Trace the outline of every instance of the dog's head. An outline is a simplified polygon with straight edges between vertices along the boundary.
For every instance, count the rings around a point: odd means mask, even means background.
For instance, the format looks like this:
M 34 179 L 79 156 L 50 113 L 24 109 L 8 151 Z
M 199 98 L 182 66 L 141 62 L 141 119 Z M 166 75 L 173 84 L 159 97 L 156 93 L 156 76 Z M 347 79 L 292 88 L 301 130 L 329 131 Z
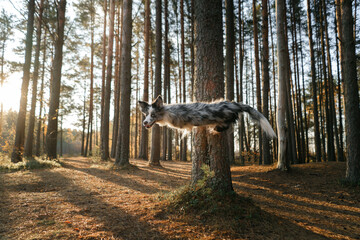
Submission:
M 138 102 L 141 108 L 142 113 L 145 115 L 145 118 L 143 122 L 144 127 L 148 129 L 152 127 L 156 122 L 162 120 L 162 116 L 163 116 L 162 112 L 163 108 L 163 101 L 161 96 L 159 95 L 154 101 L 152 104 L 148 104 L 147 102 L 141 101 Z

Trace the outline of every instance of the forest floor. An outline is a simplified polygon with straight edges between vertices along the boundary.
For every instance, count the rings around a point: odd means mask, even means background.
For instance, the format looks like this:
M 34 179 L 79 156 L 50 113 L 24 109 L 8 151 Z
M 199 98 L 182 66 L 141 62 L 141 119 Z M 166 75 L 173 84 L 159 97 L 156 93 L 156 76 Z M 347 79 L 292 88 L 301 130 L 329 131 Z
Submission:
M 180 212 L 168 212 L 164 210 L 159 196 L 187 184 L 190 179 L 191 163 L 175 162 L 162 162 L 162 167 L 149 167 L 145 161 L 137 160 L 130 161 L 136 167 L 125 170 L 113 170 L 106 164 L 92 163 L 90 159 L 76 157 L 63 159 L 61 168 L 21 171 L 0 174 L 0 239 L 360 239 L 360 188 L 345 186 L 339 181 L 345 174 L 345 163 L 315 163 L 293 166 L 291 173 L 279 172 L 272 166 L 232 166 L 233 185 L 237 193 L 251 199 L 249 208 L 257 206 L 257 216 L 248 215 L 237 220 L 215 216 L 222 224 L 195 216 L 185 216 Z M 233 223 L 230 221 L 241 221 L 240 228 L 222 228 Z

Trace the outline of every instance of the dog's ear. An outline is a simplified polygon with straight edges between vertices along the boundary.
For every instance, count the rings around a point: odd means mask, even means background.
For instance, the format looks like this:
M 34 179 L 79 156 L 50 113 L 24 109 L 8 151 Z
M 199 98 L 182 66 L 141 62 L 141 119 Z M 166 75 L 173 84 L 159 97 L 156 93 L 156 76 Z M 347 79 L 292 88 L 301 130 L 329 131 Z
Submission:
M 150 106 L 147 102 L 142 101 L 138 101 L 139 104 L 142 112 L 146 115 L 147 115 L 148 111 L 148 110 Z
M 163 100 L 161 96 L 162 95 L 159 95 L 152 104 L 153 107 L 156 108 L 162 108 L 163 106 Z

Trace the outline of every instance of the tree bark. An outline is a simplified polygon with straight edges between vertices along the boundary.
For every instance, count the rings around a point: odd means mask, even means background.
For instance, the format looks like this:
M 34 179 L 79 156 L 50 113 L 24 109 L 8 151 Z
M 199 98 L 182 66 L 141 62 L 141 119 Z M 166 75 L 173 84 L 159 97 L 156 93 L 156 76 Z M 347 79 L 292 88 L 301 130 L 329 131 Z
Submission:
M 355 43 L 353 35 L 352 0 L 340 0 L 341 8 L 341 19 L 342 23 L 341 42 L 341 51 L 343 51 L 342 65 L 343 67 L 344 78 L 345 114 L 345 121 L 347 150 L 346 179 L 350 182 L 356 184 L 360 183 L 360 126 L 359 121 L 360 117 L 359 100 L 359 89 L 357 75 L 355 48 Z
M 262 103 L 262 112 L 265 117 L 269 120 L 269 93 L 270 89 L 269 78 L 269 53 L 268 30 L 268 13 L 267 0 L 262 0 L 262 42 L 263 47 L 262 54 L 262 90 L 263 94 Z M 262 139 L 263 153 L 263 164 L 270 165 L 270 146 L 269 141 L 265 135 Z
M 226 60 L 225 58 L 226 64 L 226 99 L 230 101 L 234 101 L 234 60 L 235 40 L 234 17 L 234 5 L 233 0 L 225 0 L 226 16 Z M 235 162 L 234 151 L 234 135 L 233 128 L 232 126 L 227 134 L 228 148 L 228 159 L 231 164 Z
M 197 0 L 195 4 L 194 12 L 195 16 L 195 92 L 195 101 L 210 101 L 224 97 L 224 80 L 223 49 L 222 10 L 222 1 L 218 0 Z M 206 183 L 216 191 L 232 191 L 232 184 L 229 160 L 224 159 L 228 151 L 226 145 L 227 140 L 226 133 L 222 133 L 214 135 L 207 132 L 206 128 L 201 127 L 196 129 L 194 133 L 194 150 L 191 180 L 192 184 L 196 184 L 203 176 L 203 172 L 202 168 L 203 164 L 209 165 L 210 171 L 214 171 L 214 176 Z
M 106 71 L 105 94 L 104 106 L 103 119 L 103 129 L 102 133 L 103 145 L 102 143 L 103 148 L 101 154 L 101 160 L 108 160 L 110 156 L 109 155 L 109 116 L 110 106 L 111 90 L 112 68 L 113 52 L 114 32 L 114 28 L 115 6 L 115 0 L 111 0 L 110 3 L 109 29 L 108 45 L 107 54 L 107 67 Z
M 328 160 L 331 161 L 335 161 L 334 139 L 333 128 L 332 117 L 330 107 L 330 93 L 330 80 L 328 77 L 326 67 L 328 66 L 325 64 L 331 64 L 330 62 L 326 63 L 324 35 L 325 29 L 324 31 L 323 21 L 324 17 L 322 9 L 322 4 L 321 4 L 319 9 L 320 15 L 320 24 L 321 46 L 321 53 L 323 68 L 324 87 L 325 91 L 325 106 L 326 124 L 327 146 L 327 150 Z M 330 72 L 329 75 L 331 74 Z
M 106 36 L 107 16 L 107 4 L 108 0 L 106 0 L 102 3 L 104 3 L 103 7 L 104 15 L 103 35 L 102 56 L 102 74 L 101 103 L 100 115 L 101 119 L 100 124 L 101 124 L 100 129 L 100 154 L 102 157 L 104 150 L 104 138 L 103 140 L 104 134 L 103 135 L 104 129 L 104 118 L 105 88 L 106 68 L 106 40 L 107 36 Z
M 313 43 L 312 32 L 311 13 L 310 0 L 307 0 L 307 23 L 308 27 L 309 45 L 310 50 L 311 68 L 312 91 L 313 108 L 314 114 L 314 125 L 315 133 L 314 131 L 315 139 L 315 146 L 316 162 L 321 162 L 321 145 L 320 136 L 319 119 L 318 114 L 317 93 L 316 73 L 315 64 L 314 45 Z
M 186 84 L 185 65 L 186 65 L 185 58 L 185 40 L 184 21 L 184 0 L 180 0 L 180 14 L 181 34 L 181 51 L 182 71 L 182 84 L 183 94 L 182 99 L 184 104 L 186 101 Z M 186 138 L 185 136 L 181 138 L 180 156 L 180 160 L 183 161 L 187 161 L 187 136 Z
M 168 0 L 164 0 L 164 18 L 165 22 L 164 43 L 164 100 L 168 103 L 170 103 L 170 48 L 170 43 L 168 38 L 169 30 L 169 21 Z M 167 128 L 163 128 L 163 160 L 172 160 L 172 145 L 171 143 L 172 139 L 171 129 Z
M 66 0 L 60 0 L 57 5 L 58 18 L 57 37 L 55 43 L 55 52 L 53 64 L 53 77 L 52 81 L 50 85 L 50 99 L 48 119 L 48 126 L 46 140 L 47 156 L 51 159 L 57 159 L 57 144 L 58 122 L 58 115 L 60 94 L 61 80 L 62 59 L 63 55 L 64 34 L 65 20 Z
M 40 103 L 39 109 L 38 124 L 36 136 L 36 141 L 35 154 L 36 156 L 40 156 L 41 148 L 41 140 L 42 122 L 43 120 L 42 115 L 43 105 L 44 85 L 45 72 L 46 52 L 46 47 L 47 39 L 46 30 L 45 33 L 43 48 L 42 70 L 41 84 L 40 88 L 39 105 Z
M 120 13 L 121 7 L 119 3 L 118 4 L 118 9 L 116 14 L 117 18 L 117 27 L 115 33 L 115 62 L 114 69 L 115 67 L 114 80 L 114 110 L 112 138 L 111 153 L 111 158 L 115 158 L 117 142 L 117 138 L 119 123 L 119 118 L 120 92 L 120 74 L 121 70 L 120 65 L 120 58 L 121 54 L 120 45 L 122 36 L 120 32 L 121 31 L 122 32 L 120 28 L 120 21 L 121 23 L 123 19 L 123 15 L 124 14 Z
M 288 81 L 288 69 L 287 46 L 286 48 L 287 43 L 285 35 L 285 23 L 284 21 L 286 12 L 285 11 L 285 4 L 284 0 L 276 0 L 276 17 L 277 39 L 278 63 L 278 76 L 279 80 L 278 89 L 278 103 L 277 118 L 278 140 L 278 159 L 277 168 L 281 170 L 288 170 L 290 166 L 289 164 L 289 160 L 286 153 L 287 149 L 287 133 L 286 120 L 287 98 L 287 90 L 288 92 L 286 81 Z
M 91 0 L 91 28 L 91 41 L 90 52 L 91 50 L 90 57 L 90 96 L 89 117 L 89 121 L 88 119 L 89 128 L 88 135 L 90 135 L 89 150 L 89 156 L 92 156 L 92 140 L 93 126 L 93 122 L 94 94 L 94 47 L 95 49 L 94 40 L 94 31 L 95 25 L 94 27 L 95 21 L 95 15 L 94 0 Z
M 25 147 L 24 156 L 27 157 L 32 157 L 33 153 L 33 147 L 35 120 L 35 114 L 37 95 L 37 85 L 38 80 L 40 63 L 40 47 L 41 43 L 42 27 L 42 20 L 43 6 L 44 0 L 41 0 L 39 6 L 38 20 L 37 27 L 36 43 L 35 58 L 34 67 L 33 78 L 32 93 L 31 108 L 30 112 L 28 129 L 27 138 L 25 143 Z
M 239 92 L 239 102 L 243 102 L 243 77 L 244 47 L 244 22 L 242 18 L 243 7 L 241 5 L 241 0 L 239 0 L 239 76 L 239 85 L 240 83 Z M 245 162 L 242 153 L 244 150 L 244 141 L 246 144 L 245 125 L 244 116 L 242 115 L 240 116 L 239 125 L 240 142 L 239 147 L 240 157 L 240 161 L 243 166 Z
M 342 93 L 342 85 L 341 83 L 342 77 L 340 73 L 340 61 L 339 50 L 340 44 L 338 40 L 338 22 L 337 18 L 338 14 L 340 19 L 341 19 L 340 8 L 337 4 L 338 4 L 336 0 L 336 14 L 334 18 L 335 31 L 336 47 L 336 54 L 337 78 L 338 76 L 337 83 L 337 88 L 338 92 L 337 93 L 338 97 L 339 121 L 339 135 L 340 149 L 338 157 L 338 161 L 342 161 L 341 162 L 345 161 L 344 157 L 343 130 L 342 109 L 342 103 L 341 99 Z
M 145 0 L 145 25 L 144 34 L 145 40 L 144 59 L 145 63 L 144 64 L 144 78 L 143 101 L 148 102 L 149 100 L 149 64 L 150 34 L 149 36 L 150 30 L 150 11 L 151 13 L 150 4 L 150 0 Z M 142 159 L 147 160 L 148 158 L 148 132 L 142 124 L 141 131 L 141 136 L 139 154 L 139 158 Z M 142 115 L 142 122 L 144 121 L 145 117 L 146 116 Z
M 258 29 L 257 25 L 258 23 L 256 9 L 256 0 L 253 0 L 253 17 L 254 45 L 255 65 L 256 88 L 256 93 L 257 109 L 260 113 L 262 111 L 261 106 L 261 90 L 260 77 L 259 56 L 259 52 L 258 33 Z M 259 164 L 262 164 L 262 135 L 260 127 L 258 128 L 259 140 L 259 154 L 260 152 L 259 160 Z
M 155 89 L 154 93 L 156 97 L 161 94 L 161 66 L 162 60 L 161 62 L 162 56 L 162 30 L 161 32 L 162 24 L 162 0 L 156 0 L 156 31 L 155 38 L 156 36 L 155 47 Z M 160 128 L 156 123 L 152 128 L 151 154 L 150 155 L 149 165 L 154 166 L 160 166 L 160 142 L 161 144 Z
M 33 45 L 32 41 L 33 37 L 34 24 L 35 0 L 30 0 L 28 6 L 28 13 L 27 30 L 26 39 L 25 58 L 25 62 L 23 66 L 23 78 L 21 90 L 20 104 L 17 122 L 16 129 L 15 141 L 11 158 L 11 161 L 15 163 L 21 161 L 24 148 L 25 134 L 25 127 L 26 113 L 27 101 L 28 89 L 30 78 L 30 73 L 32 45 Z
M 129 152 L 130 130 L 130 112 L 131 80 L 131 48 L 132 26 L 132 0 L 123 0 L 123 13 L 122 34 L 123 36 L 121 44 L 122 52 L 121 61 L 121 68 L 122 70 L 120 74 L 121 84 L 121 90 L 120 115 L 119 130 L 117 144 L 116 157 L 115 164 L 120 166 L 124 166 L 129 165 Z

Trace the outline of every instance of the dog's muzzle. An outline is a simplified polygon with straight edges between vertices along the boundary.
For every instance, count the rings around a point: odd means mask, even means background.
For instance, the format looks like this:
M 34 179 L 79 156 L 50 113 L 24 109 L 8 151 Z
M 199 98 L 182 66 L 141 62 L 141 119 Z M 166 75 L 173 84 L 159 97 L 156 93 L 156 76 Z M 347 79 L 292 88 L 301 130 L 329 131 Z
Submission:
M 149 123 L 146 121 L 144 121 L 143 124 L 145 128 L 149 129 L 154 125 L 155 121 L 151 123 Z

